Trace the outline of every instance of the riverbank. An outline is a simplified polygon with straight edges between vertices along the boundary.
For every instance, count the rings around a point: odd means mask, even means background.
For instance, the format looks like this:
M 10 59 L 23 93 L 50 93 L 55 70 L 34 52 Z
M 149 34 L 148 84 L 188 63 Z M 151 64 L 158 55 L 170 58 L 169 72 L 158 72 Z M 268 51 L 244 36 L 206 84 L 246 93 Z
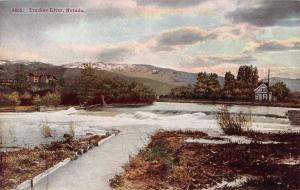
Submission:
M 38 110 L 37 106 L 0 106 L 0 113 L 3 112 L 33 112 L 38 111 Z
M 108 104 L 104 106 L 101 104 L 87 106 L 86 105 L 85 110 L 92 111 L 100 111 L 104 109 L 105 108 L 122 108 L 126 107 L 131 108 L 135 108 L 147 106 L 153 105 L 153 102 L 148 102 L 150 103 L 116 103 Z
M 51 144 L 38 146 L 31 149 L 27 149 L 23 148 L 19 150 L 3 152 L 0 152 L 1 161 L 0 164 L 1 171 L 0 180 L 0 189 L 7 189 L 16 188 L 18 184 L 20 184 L 25 181 L 34 178 L 45 171 L 50 169 L 59 163 L 67 159 L 72 160 L 77 159 L 78 155 L 80 155 L 86 152 L 93 147 L 98 145 L 98 143 L 109 137 L 112 134 L 107 134 L 102 136 L 96 135 L 91 135 L 87 137 L 79 139 L 74 139 L 70 137 L 66 138 L 64 141 L 60 141 L 52 142 Z
M 99 111 L 103 110 L 105 108 L 122 108 L 126 107 L 131 108 L 135 108 L 152 105 L 154 103 L 152 102 L 150 103 L 116 103 L 108 104 L 104 106 L 101 104 L 92 105 L 84 106 L 67 106 L 63 105 L 55 106 L 37 106 L 33 105 L 29 106 L 0 106 L 0 113 L 7 112 L 43 112 L 56 111 L 67 110 L 73 107 L 77 110 Z
M 179 99 L 165 98 L 161 98 L 156 102 L 165 102 L 184 103 L 190 103 L 209 104 L 217 104 L 232 105 L 259 106 L 279 107 L 285 107 L 296 108 L 300 108 L 300 102 L 269 102 L 271 103 L 266 102 L 248 101 L 234 101 L 216 100 L 205 100 L 187 99 Z
M 246 140 L 245 137 L 229 136 L 210 137 L 205 132 L 184 132 L 180 131 L 166 132 L 162 131 L 152 136 L 150 144 L 144 149 L 125 166 L 125 172 L 121 175 L 117 175 L 109 182 L 114 189 L 121 190 L 179 189 L 201 189 L 205 190 L 214 189 L 233 189 L 237 190 L 250 189 L 285 189 L 296 190 L 300 188 L 300 184 L 296 176 L 300 175 L 299 170 L 300 164 L 299 160 L 300 152 L 298 145 L 300 134 L 274 134 L 270 135 L 258 133 L 252 133 Z

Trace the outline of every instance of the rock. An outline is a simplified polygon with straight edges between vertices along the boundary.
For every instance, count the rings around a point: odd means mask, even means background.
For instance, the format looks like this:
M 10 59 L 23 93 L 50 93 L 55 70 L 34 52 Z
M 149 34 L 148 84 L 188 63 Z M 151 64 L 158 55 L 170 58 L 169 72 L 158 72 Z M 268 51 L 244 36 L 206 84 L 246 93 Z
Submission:
M 75 138 L 73 136 L 67 133 L 66 133 L 62 136 L 66 139 L 69 140 Z
M 92 139 L 91 144 L 93 144 L 93 146 L 98 146 L 98 141 L 94 140 L 93 141 Z
M 88 151 L 89 147 L 90 146 L 85 146 L 83 149 L 83 153 L 86 153 Z
M 76 152 L 80 155 L 82 155 L 84 152 L 84 150 L 82 149 L 80 149 Z

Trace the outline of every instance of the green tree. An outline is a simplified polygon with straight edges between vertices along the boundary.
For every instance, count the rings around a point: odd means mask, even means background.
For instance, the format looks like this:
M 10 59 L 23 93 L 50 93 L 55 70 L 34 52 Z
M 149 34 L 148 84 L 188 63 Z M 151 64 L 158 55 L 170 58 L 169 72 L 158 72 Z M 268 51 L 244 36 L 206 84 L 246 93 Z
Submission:
M 235 94 L 236 83 L 235 76 L 229 71 L 227 72 L 226 72 L 224 80 L 224 86 L 222 90 L 222 94 L 224 98 L 230 99 L 234 98 Z
M 285 83 L 281 82 L 277 82 L 277 83 L 271 86 L 270 89 L 274 96 L 277 97 L 278 100 L 283 100 L 287 97 L 289 96 L 290 91 L 287 87 Z
M 81 73 L 74 74 L 74 72 L 70 73 L 66 73 L 62 82 L 63 90 L 63 102 L 68 102 L 69 97 L 76 98 L 80 104 L 86 105 L 97 104 L 115 103 L 117 102 L 122 103 L 126 103 L 151 102 L 155 99 L 155 95 L 154 90 L 146 86 L 141 83 L 133 82 L 130 80 L 123 77 L 114 76 L 102 71 L 99 71 L 87 65 L 83 69 L 79 71 Z M 76 77 L 79 75 L 81 77 Z
M 95 98 L 97 91 L 97 83 L 99 82 L 97 77 L 95 69 L 88 65 L 86 65 L 82 71 L 81 69 L 80 82 L 78 96 L 79 94 L 79 100 L 81 104 L 92 104 Z
M 197 81 L 195 87 L 195 95 L 201 98 L 218 98 L 221 87 L 218 80 L 218 75 L 214 73 L 209 74 L 201 72 L 198 74 Z
M 60 77 L 59 83 L 61 87 L 62 104 L 67 105 L 78 105 L 79 103 L 79 97 L 78 97 L 80 90 L 80 77 L 81 71 L 76 69 L 77 70 L 71 69 L 67 69 L 69 70 L 66 70 L 61 78 Z
M 214 99 L 219 97 L 220 89 L 221 91 L 221 86 L 218 80 L 218 75 L 214 73 L 211 73 L 208 77 L 208 84 L 207 95 L 209 98 L 213 98 Z
M 170 96 L 174 98 L 192 98 L 193 96 L 193 89 L 191 85 L 187 85 L 189 86 L 182 86 L 176 87 L 172 89 L 171 90 Z
M 196 96 L 201 97 L 199 98 L 203 98 L 206 97 L 208 80 L 207 73 L 201 72 L 198 74 L 197 81 L 195 87 L 195 92 Z
M 258 77 L 258 72 L 257 68 L 252 66 L 253 65 L 247 66 L 249 65 L 242 65 L 244 66 L 240 66 L 239 71 L 238 69 L 237 81 L 236 85 L 238 89 L 239 97 L 243 99 L 251 99 L 254 95 L 254 89 L 256 88 L 258 81 L 259 75 Z
M 20 92 L 24 92 L 29 86 L 27 74 L 25 70 L 25 66 L 21 64 L 22 65 L 18 65 L 15 75 L 15 81 L 13 86 L 14 88 L 15 89 Z

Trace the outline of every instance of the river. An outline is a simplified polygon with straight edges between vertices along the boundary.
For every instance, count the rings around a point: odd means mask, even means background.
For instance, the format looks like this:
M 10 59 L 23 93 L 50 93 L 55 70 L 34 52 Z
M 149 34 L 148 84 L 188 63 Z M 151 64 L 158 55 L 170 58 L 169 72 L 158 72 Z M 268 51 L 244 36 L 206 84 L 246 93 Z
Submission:
M 107 108 L 102 111 L 92 112 L 81 110 L 76 110 L 73 108 L 64 111 L 48 112 L 20 113 L 0 113 L 0 122 L 3 146 L 32 147 L 44 143 L 48 143 L 52 141 L 62 139 L 62 135 L 67 132 L 71 123 L 76 126 L 75 129 L 77 137 L 83 136 L 87 133 L 101 134 L 114 129 L 120 131 L 120 133 L 99 147 L 95 148 L 47 177 L 35 185 L 34 189 L 46 190 L 80 190 L 84 189 L 95 190 L 102 190 L 111 189 L 109 185 L 109 180 L 116 174 L 122 172 L 122 168 L 129 160 L 130 156 L 134 156 L 138 151 L 149 143 L 150 138 L 156 131 L 161 129 L 168 130 L 195 130 L 202 131 L 214 136 L 222 135 L 222 131 L 218 125 L 215 118 L 215 113 L 220 106 L 216 105 L 206 105 L 191 103 L 166 103 L 158 102 L 149 106 L 134 108 Z M 289 108 L 240 106 L 230 106 L 229 111 L 235 113 L 244 112 L 252 115 L 252 129 L 267 132 L 274 132 L 283 131 L 285 132 L 300 131 L 300 126 L 291 126 L 287 118 L 285 118 L 286 113 Z M 49 126 L 54 136 L 46 139 L 41 133 L 41 129 L 43 125 Z
M 152 105 L 148 106 L 133 108 L 107 108 L 102 111 L 92 112 L 88 111 L 71 109 L 62 111 L 50 112 L 16 113 L 0 113 L 0 123 L 3 146 L 8 147 L 16 146 L 19 147 L 30 147 L 49 142 L 62 139 L 63 134 L 68 132 L 70 124 L 75 125 L 75 130 L 78 137 L 83 136 L 87 133 L 93 133 L 102 134 L 113 129 L 119 130 L 123 130 L 122 126 L 131 126 L 139 130 L 139 126 L 148 126 L 155 130 L 161 129 L 170 130 L 197 130 L 204 131 L 213 135 L 222 133 L 216 122 L 215 113 L 220 107 L 220 105 L 214 105 L 190 103 L 171 103 L 157 102 Z M 243 112 L 252 115 L 252 129 L 269 132 L 284 131 L 299 131 L 299 126 L 291 126 L 288 120 L 285 116 L 287 111 L 296 108 L 265 107 L 261 106 L 229 106 L 230 112 L 236 113 Z M 53 137 L 45 138 L 41 132 L 44 125 L 51 127 Z

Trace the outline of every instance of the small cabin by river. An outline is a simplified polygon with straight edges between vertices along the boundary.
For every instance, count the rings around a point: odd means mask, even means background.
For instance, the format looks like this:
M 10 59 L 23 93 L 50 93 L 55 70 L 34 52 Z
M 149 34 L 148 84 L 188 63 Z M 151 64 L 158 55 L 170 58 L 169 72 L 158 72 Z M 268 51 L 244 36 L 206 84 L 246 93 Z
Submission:
M 272 101 L 273 99 L 273 95 L 271 91 L 269 91 L 269 87 L 268 86 L 267 84 L 263 83 L 261 84 L 254 90 L 255 94 L 255 100 L 258 101 Z M 269 97 L 268 95 L 268 91 L 269 93 Z

